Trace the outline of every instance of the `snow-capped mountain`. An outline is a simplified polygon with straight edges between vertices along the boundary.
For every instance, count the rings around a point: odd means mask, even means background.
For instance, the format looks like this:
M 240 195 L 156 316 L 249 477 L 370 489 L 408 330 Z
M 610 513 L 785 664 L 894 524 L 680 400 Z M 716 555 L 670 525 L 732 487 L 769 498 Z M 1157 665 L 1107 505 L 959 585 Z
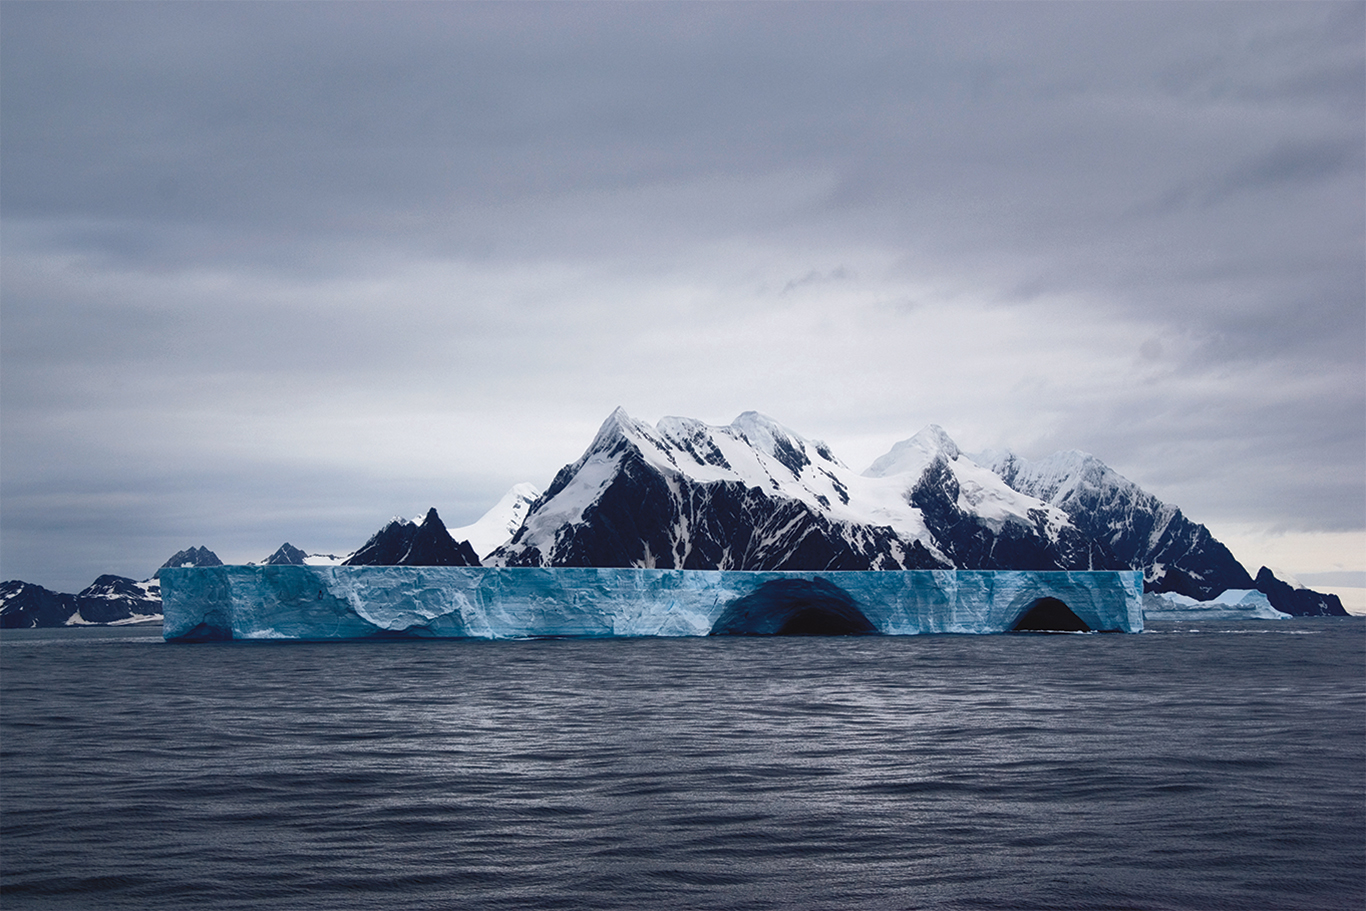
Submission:
M 759 413 L 748 411 L 723 428 L 686 418 L 666 417 L 653 428 L 618 409 L 608 418 L 581 459 L 563 469 L 534 505 L 514 539 L 489 557 L 489 565 L 844 570 L 948 568 L 1087 569 L 1125 568 L 1109 551 L 1082 536 L 1063 511 L 1013 490 L 998 477 L 965 457 L 941 429 L 933 426 L 900 444 L 860 476 L 838 460 L 823 443 L 808 440 Z
M 15 580 L 0 584 L 0 628 L 20 628 L 89 625 L 114 625 L 159 619 L 163 613 L 158 583 L 153 580 L 138 582 L 125 577 L 105 574 L 78 594 L 57 593 L 33 584 Z
M 532 505 L 540 495 L 539 489 L 533 484 L 524 482 L 513 486 L 502 498 L 479 519 L 469 525 L 448 530 L 455 540 L 468 542 L 476 554 L 483 560 L 499 547 L 509 542 L 521 527 Z
M 1091 539 L 1102 542 L 1127 564 L 1145 571 L 1145 588 L 1151 591 L 1176 593 L 1206 601 L 1229 589 L 1253 589 L 1253 579 L 1223 544 L 1216 540 L 1206 527 L 1188 520 L 1177 507 L 1162 502 L 1091 455 L 1076 451 L 1060 452 L 1032 463 L 1009 451 L 980 454 L 976 459 L 1000 476 L 1013 489 L 1063 509 L 1079 529 Z
M 456 542 L 451 536 L 433 506 L 419 524 L 403 518 L 394 518 L 374 535 L 341 565 L 479 566 L 481 562 L 467 541 Z
M 332 554 L 309 554 L 286 543 L 263 562 L 269 564 L 430 565 L 483 565 L 638 567 L 770 570 L 1017 569 L 1143 569 L 1147 589 L 1208 601 L 1227 590 L 1258 589 L 1279 611 L 1301 615 L 1344 615 L 1339 599 L 1285 583 L 1264 567 L 1254 580 L 1209 531 L 1086 453 L 1065 452 L 1031 462 L 1009 452 L 966 456 L 941 428 L 933 425 L 899 443 L 859 475 L 837 459 L 825 444 L 805 438 L 757 412 L 746 412 L 726 427 L 670 416 L 652 427 L 618 409 L 609 417 L 581 458 L 562 469 L 542 495 L 531 484 L 516 485 L 476 523 L 449 532 L 433 508 L 418 522 L 395 518 L 344 560 Z M 145 582 L 105 575 L 76 596 L 16 580 L 0 584 L 0 625 L 6 628 L 132 622 L 161 615 L 158 573 Z M 162 567 L 223 565 L 215 554 L 202 545 L 176 553 Z
M 308 553 L 286 542 L 263 561 L 261 565 L 310 565 L 314 566 L 337 565 L 341 564 L 344 558 L 333 554 Z
M 115 624 L 157 619 L 163 614 L 158 581 L 152 580 L 138 582 L 121 576 L 106 574 L 100 576 L 89 586 L 76 595 L 77 615 L 68 621 L 72 626 L 79 623 L 94 624 Z
M 154 620 L 162 616 L 159 574 L 161 569 L 184 566 L 220 566 L 222 561 L 208 547 L 200 546 L 179 551 L 171 557 L 149 578 L 140 582 L 130 578 L 109 574 L 101 575 L 89 586 L 77 594 L 60 593 L 16 579 L 0 584 L 0 628 L 21 628 L 87 625 L 115 625 Z
M 307 554 L 302 550 L 292 546 L 289 542 L 285 542 L 279 548 L 263 561 L 261 565 L 304 565 Z
M 178 567 L 202 567 L 223 565 L 221 559 L 204 545 L 197 547 L 192 547 L 178 552 L 170 558 L 153 574 L 153 578 L 159 578 L 160 569 Z

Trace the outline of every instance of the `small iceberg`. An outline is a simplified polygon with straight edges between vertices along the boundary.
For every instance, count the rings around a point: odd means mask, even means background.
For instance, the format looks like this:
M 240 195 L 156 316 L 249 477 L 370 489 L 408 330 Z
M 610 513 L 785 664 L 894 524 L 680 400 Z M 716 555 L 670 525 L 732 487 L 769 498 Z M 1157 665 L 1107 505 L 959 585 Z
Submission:
M 1173 620 L 1178 621 L 1201 620 L 1252 620 L 1289 619 L 1291 615 L 1277 610 L 1271 605 L 1266 595 L 1256 590 L 1231 589 L 1208 601 L 1199 601 L 1177 593 L 1144 593 L 1143 598 L 1143 612 L 1145 621 Z

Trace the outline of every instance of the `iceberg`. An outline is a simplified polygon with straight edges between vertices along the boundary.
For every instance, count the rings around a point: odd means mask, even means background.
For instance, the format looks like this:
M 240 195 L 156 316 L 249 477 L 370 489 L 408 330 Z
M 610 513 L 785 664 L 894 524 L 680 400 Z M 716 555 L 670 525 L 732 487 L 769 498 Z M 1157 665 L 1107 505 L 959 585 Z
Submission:
M 475 638 L 701 636 L 711 635 L 992 633 L 1023 630 L 1140 632 L 1144 626 L 1141 571 L 975 571 L 959 570 L 802 572 L 600 568 L 248 565 L 163 569 L 161 576 L 164 639 L 171 641 L 276 639 L 323 640 L 395 637 Z
M 1148 593 L 1143 595 L 1143 612 L 1147 620 L 1176 620 L 1180 621 L 1201 620 L 1247 620 L 1288 619 L 1292 616 L 1273 607 L 1265 594 L 1257 590 L 1231 589 L 1208 601 L 1201 601 L 1176 593 Z

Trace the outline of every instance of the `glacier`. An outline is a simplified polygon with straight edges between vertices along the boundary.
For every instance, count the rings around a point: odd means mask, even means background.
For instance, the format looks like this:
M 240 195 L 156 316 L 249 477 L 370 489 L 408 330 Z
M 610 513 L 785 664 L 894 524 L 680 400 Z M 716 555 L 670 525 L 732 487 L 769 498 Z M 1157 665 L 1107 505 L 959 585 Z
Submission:
M 509 639 L 535 637 L 615 637 L 798 634 L 874 634 L 993 633 L 1024 629 L 1140 632 L 1143 628 L 1142 571 L 1003 571 L 945 570 L 808 572 L 564 567 L 350 566 L 248 565 L 165 569 L 161 573 L 164 638 L 169 641 L 253 640 L 257 639 L 324 640 L 395 637 Z

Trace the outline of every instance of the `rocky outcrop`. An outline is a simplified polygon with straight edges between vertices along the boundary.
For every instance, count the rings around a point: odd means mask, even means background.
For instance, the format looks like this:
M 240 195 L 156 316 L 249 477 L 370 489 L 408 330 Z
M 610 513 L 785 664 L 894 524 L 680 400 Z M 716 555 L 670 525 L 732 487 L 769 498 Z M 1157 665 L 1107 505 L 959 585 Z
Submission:
M 1255 578 L 1255 588 L 1264 594 L 1276 610 L 1295 616 L 1348 616 L 1338 595 L 1320 593 L 1304 588 L 1296 588 L 1276 577 L 1268 567 L 1262 567 Z
M 451 537 L 435 508 L 431 508 L 420 524 L 397 518 L 388 523 L 342 564 L 351 566 L 478 566 L 481 562 L 468 542 L 457 542 Z

